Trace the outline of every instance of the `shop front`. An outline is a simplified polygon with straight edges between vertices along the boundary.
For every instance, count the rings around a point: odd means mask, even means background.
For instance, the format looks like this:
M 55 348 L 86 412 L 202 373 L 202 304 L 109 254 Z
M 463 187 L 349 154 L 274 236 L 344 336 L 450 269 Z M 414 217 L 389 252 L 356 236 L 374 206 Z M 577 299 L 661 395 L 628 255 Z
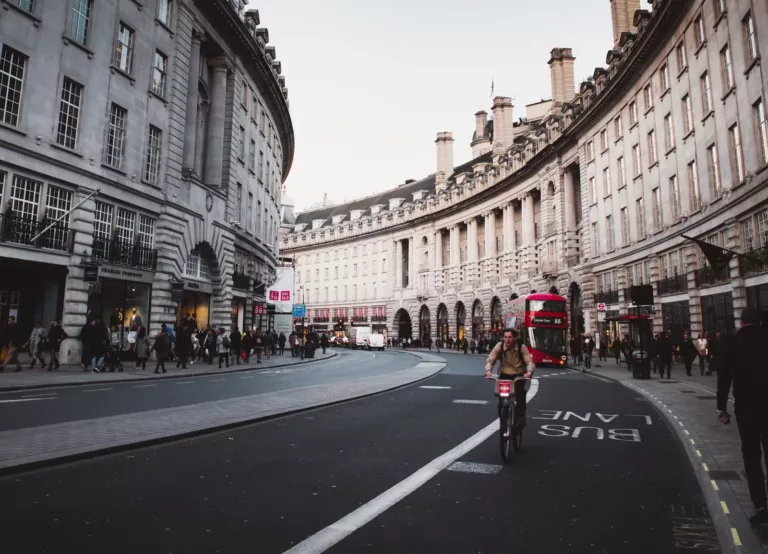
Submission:
M 735 321 L 732 294 L 731 292 L 704 296 L 701 297 L 702 331 L 713 334 L 718 331 L 724 334 L 730 335 L 735 333 Z
M 190 280 L 186 279 L 184 283 L 181 301 L 177 304 L 176 325 L 178 329 L 189 317 L 193 318 L 196 322 L 196 328 L 202 330 L 210 326 L 211 304 L 213 289 L 212 283 L 203 281 Z
M 761 314 L 763 326 L 768 328 L 768 284 L 763 284 L 759 285 L 746 287 L 747 307 L 759 311 Z
M 686 299 L 685 301 L 671 302 L 662 304 L 662 326 L 664 334 L 669 331 L 673 345 L 678 345 L 682 343 L 683 333 L 690 330 L 690 310 L 689 303 Z
M 242 331 L 246 323 L 246 299 L 241 297 L 234 297 L 232 301 L 231 314 L 231 324 L 233 329 L 236 327 Z
M 621 328 L 620 317 L 620 310 L 618 309 L 604 310 L 597 310 L 597 328 L 602 340 L 617 337 L 622 337 L 626 331 Z

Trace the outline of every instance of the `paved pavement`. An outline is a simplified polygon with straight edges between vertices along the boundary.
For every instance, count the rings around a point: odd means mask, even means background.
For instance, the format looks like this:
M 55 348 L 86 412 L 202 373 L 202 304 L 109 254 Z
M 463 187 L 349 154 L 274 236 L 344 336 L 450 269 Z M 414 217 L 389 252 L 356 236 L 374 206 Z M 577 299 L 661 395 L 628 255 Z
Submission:
M 768 530 L 755 532 L 745 519 L 754 512 L 748 492 L 741 453 L 741 443 L 736 425 L 724 426 L 717 418 L 716 401 L 717 375 L 701 376 L 698 366 L 694 366 L 693 376 L 686 376 L 684 366 L 673 366 L 671 379 L 660 379 L 657 374 L 651 373 L 652 378 L 648 380 L 633 379 L 625 366 L 619 367 L 612 361 L 599 363 L 600 367 L 593 367 L 593 374 L 615 379 L 650 398 L 667 418 L 686 446 L 686 450 L 705 490 L 710 493 L 719 516 L 725 517 L 740 536 L 743 552 L 768 552 Z M 729 412 L 733 413 L 733 404 L 731 399 Z M 725 507 L 719 503 L 725 502 Z
M 249 364 L 236 365 L 219 369 L 217 364 L 207 364 L 200 362 L 190 365 L 187 370 L 175 369 L 175 362 L 166 363 L 167 374 L 154 374 L 154 364 L 148 363 L 147 370 L 134 369 L 133 363 L 126 363 L 124 372 L 94 373 L 83 371 L 81 367 L 73 365 L 62 366 L 59 370 L 52 372 L 40 368 L 26 369 L 29 364 L 25 363 L 23 372 L 17 372 L 12 368 L 7 368 L 5 372 L 0 373 L 0 391 L 22 389 L 48 388 L 82 384 L 111 383 L 125 381 L 155 379 L 170 379 L 186 376 L 232 372 L 246 369 L 271 368 L 300 363 L 309 363 L 334 356 L 337 351 L 329 350 L 325 355 L 318 349 L 314 359 L 303 359 L 291 357 L 289 352 L 282 356 L 272 356 L 269 361 L 263 356 L 261 364 L 257 364 L 254 356 Z
M 482 358 L 445 353 L 448 367 L 430 379 L 379 395 L 212 434 L 12 476 L 0 479 L 0 519 L 4 524 L 3 544 L 22 545 L 24 554 L 59 551 L 230 553 L 257 552 L 264 554 L 439 552 L 447 554 L 477 552 L 671 554 L 719 550 L 713 522 L 708 516 L 703 495 L 681 443 L 658 410 L 638 392 L 612 381 L 563 370 L 540 370 L 532 389 L 523 451 L 509 466 L 501 466 L 492 383 L 482 380 Z
M 398 353 L 384 353 L 385 365 L 375 366 L 369 352 L 348 352 L 343 355 L 345 361 L 329 382 L 323 371 L 323 363 L 310 365 L 311 372 L 293 375 L 292 382 L 276 389 L 266 383 L 269 378 L 280 378 L 280 373 L 253 372 L 254 384 L 244 382 L 251 376 L 238 374 L 225 377 L 208 376 L 198 380 L 167 383 L 157 398 L 164 403 L 183 390 L 198 388 L 206 395 L 217 395 L 219 387 L 229 387 L 228 398 L 146 410 L 143 395 L 153 394 L 140 387 L 147 385 L 126 386 L 121 393 L 133 399 L 134 409 L 117 415 L 22 427 L 0 432 L 0 472 L 17 471 L 31 467 L 140 445 L 164 441 L 172 437 L 189 436 L 213 429 L 231 426 L 380 392 L 401 386 L 429 377 L 442 369 L 442 359 L 426 354 L 415 356 Z M 86 404 L 100 398 L 99 410 L 112 406 L 111 395 L 119 389 L 87 387 L 80 390 L 62 389 L 68 395 L 69 401 L 45 393 L 23 396 L 10 404 L 41 410 L 43 405 L 54 406 L 61 400 L 65 409 L 55 413 L 66 414 L 66 406 L 74 406 L 78 401 Z M 21 417 L 15 413 L 5 420 L 14 421 Z M 273 391 L 254 394 L 260 388 Z M 372 372 L 365 367 L 381 368 Z M 232 387 L 241 391 L 232 394 Z

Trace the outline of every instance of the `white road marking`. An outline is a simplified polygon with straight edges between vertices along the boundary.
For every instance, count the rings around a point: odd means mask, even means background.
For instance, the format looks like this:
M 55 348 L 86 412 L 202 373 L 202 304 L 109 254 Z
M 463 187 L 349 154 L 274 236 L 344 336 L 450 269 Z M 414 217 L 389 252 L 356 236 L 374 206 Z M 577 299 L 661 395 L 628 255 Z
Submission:
M 25 395 L 20 398 L 42 398 L 55 396 L 59 393 L 38 393 L 40 394 L 35 394 Z
M 239 378 L 244 379 L 250 379 L 256 377 L 252 375 L 250 376 L 242 376 Z
M 158 385 L 156 384 L 145 384 L 143 385 L 134 385 L 133 389 L 134 388 L 142 388 L 151 387 L 155 387 Z
M 193 384 L 196 382 L 194 381 L 188 381 L 184 382 L 176 382 L 175 384 L 179 385 L 184 384 Z
M 680 384 L 694 388 L 711 395 L 713 396 L 717 396 L 716 394 L 711 391 L 693 384 L 687 383 L 682 383 Z M 730 397 L 727 401 L 732 403 L 734 402 Z
M 491 423 L 454 448 L 430 462 L 399 483 L 329 526 L 321 530 L 285 552 L 284 554 L 319 554 L 327 550 L 422 486 L 436 475 L 499 431 L 498 419 L 494 419 Z M 528 397 L 529 402 L 536 396 L 539 386 L 538 380 L 532 379 Z
M 460 399 L 455 399 L 454 398 L 453 403 L 462 404 L 474 404 L 483 405 L 488 404 L 489 401 L 485 400 Z
M 420 386 L 419 388 L 425 389 L 436 390 L 446 390 L 452 388 L 449 386 L 428 386 L 424 385 L 426 386 Z
M 113 390 L 112 388 L 101 388 L 97 389 L 88 389 L 81 391 L 84 392 L 98 392 L 102 391 Z
M 458 461 L 445 468 L 449 471 L 472 473 L 491 475 L 498 473 L 502 469 L 502 465 Z
M 221 379 L 213 379 L 209 381 L 211 382 L 218 382 L 227 380 L 223 378 Z
M 0 400 L 0 403 L 7 403 L 28 402 L 42 400 L 55 399 L 51 397 L 39 397 L 37 398 L 24 398 L 14 399 Z

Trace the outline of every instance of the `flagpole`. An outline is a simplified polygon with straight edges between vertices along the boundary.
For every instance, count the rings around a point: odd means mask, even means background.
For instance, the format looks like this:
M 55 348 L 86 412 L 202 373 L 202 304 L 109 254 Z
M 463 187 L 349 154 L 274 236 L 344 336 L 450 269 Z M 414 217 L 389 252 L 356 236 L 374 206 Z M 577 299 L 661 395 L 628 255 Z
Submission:
M 763 260 L 755 256 L 745 253 L 740 253 L 736 251 L 722 247 L 718 245 L 710 245 L 719 248 L 719 249 L 732 254 L 740 258 L 744 258 L 763 263 Z M 696 243 L 703 242 L 707 244 L 706 241 L 702 241 L 701 239 L 695 239 L 685 235 L 681 235 L 683 238 Z
M 90 199 L 100 193 L 100 189 L 97 189 L 96 191 L 90 194 L 65 213 L 55 220 L 49 225 L 44 229 L 36 235 L 30 239 L 30 243 L 32 243 L 47 232 L 47 231 L 70 215 L 74 211 Z

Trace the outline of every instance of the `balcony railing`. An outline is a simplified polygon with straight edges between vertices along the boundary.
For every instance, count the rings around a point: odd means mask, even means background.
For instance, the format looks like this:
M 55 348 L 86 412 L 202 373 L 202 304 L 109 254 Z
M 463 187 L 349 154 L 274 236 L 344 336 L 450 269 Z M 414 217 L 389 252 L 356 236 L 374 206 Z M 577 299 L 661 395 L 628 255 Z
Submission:
M 155 270 L 157 262 L 157 250 L 141 246 L 138 241 L 131 243 L 117 238 L 109 239 L 94 234 L 93 238 L 92 257 L 95 259 L 142 269 Z
M 595 293 L 595 303 L 615 304 L 619 302 L 619 290 L 611 290 Z
M 688 288 L 688 281 L 686 275 L 677 275 L 665 278 L 657 281 L 657 288 L 659 296 L 670 295 L 687 292 Z
M 74 243 L 74 231 L 69 228 L 66 222 L 56 223 L 32 243 L 32 239 L 52 223 L 52 219 L 44 218 L 40 220 L 34 217 L 20 215 L 12 213 L 0 214 L 0 241 L 56 250 L 64 252 L 72 252 Z
M 741 273 L 744 277 L 768 271 L 768 246 L 747 252 L 748 258 L 744 257 L 739 258 Z
M 730 281 L 731 278 L 730 273 L 730 267 L 727 266 L 719 270 L 715 270 L 709 266 L 705 266 L 694 271 L 695 281 L 697 287 L 707 286 Z
M 372 315 L 371 317 L 371 321 L 374 322 L 386 322 L 387 320 L 387 316 L 385 315 Z
M 243 273 L 243 268 L 241 267 L 235 266 L 233 274 L 233 288 L 246 291 L 250 289 L 250 277 L 246 274 Z

